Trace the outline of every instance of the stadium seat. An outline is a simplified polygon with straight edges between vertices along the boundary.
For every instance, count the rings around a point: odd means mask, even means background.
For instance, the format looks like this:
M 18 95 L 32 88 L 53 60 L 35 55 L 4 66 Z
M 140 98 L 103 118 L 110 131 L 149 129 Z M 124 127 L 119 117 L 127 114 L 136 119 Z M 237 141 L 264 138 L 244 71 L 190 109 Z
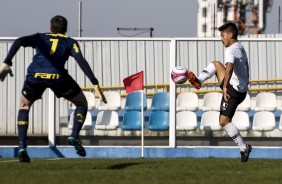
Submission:
M 92 116 L 90 112 L 88 110 L 85 121 L 82 127 L 82 130 L 88 130 L 92 128 Z M 74 111 L 73 111 L 70 116 L 70 118 L 68 124 L 68 128 L 71 129 L 72 129 L 73 125 L 73 121 Z
M 167 131 L 169 128 L 169 112 L 163 111 L 156 111 L 152 112 L 149 119 L 149 123 L 147 128 L 152 131 Z
M 206 131 L 212 131 L 221 130 L 222 128 L 219 123 L 219 112 L 217 111 L 207 111 L 203 113 L 202 116 L 201 120 L 200 129 Z
M 119 124 L 119 120 L 118 113 L 115 111 L 100 111 L 97 116 L 96 125 L 95 124 L 95 129 L 106 130 L 114 130 L 118 128 Z
M 252 129 L 255 131 L 270 131 L 274 129 L 275 127 L 275 117 L 273 113 L 268 111 L 259 111 L 254 114 L 253 123 Z
M 276 95 L 274 93 L 268 92 L 261 92 L 257 94 L 255 98 L 255 111 L 275 111 L 277 108 L 277 102 Z
M 177 112 L 176 117 L 176 130 L 195 130 L 197 127 L 197 117 L 195 112 L 189 111 L 180 111 L 182 112 Z
M 220 105 L 222 97 L 222 93 L 216 92 L 210 92 L 204 95 L 204 100 L 202 110 L 205 111 L 220 111 Z
M 107 104 L 106 104 L 101 101 L 98 107 L 97 108 L 97 109 L 103 111 L 108 110 L 112 111 L 110 110 L 115 110 L 115 111 L 120 109 L 121 107 L 121 99 L 120 95 L 116 92 L 107 91 L 105 92 L 104 93 L 105 97 L 107 100 Z
M 128 111 L 124 114 L 123 121 L 121 127 L 121 129 L 126 130 L 132 131 L 141 130 L 141 123 L 142 125 L 141 116 L 142 115 L 140 111 Z
M 251 110 L 251 99 L 249 94 L 247 94 L 246 97 L 242 103 L 238 105 L 237 109 L 235 110 L 240 111 L 247 111 Z
M 190 92 L 182 92 L 177 96 L 176 105 L 176 111 L 197 111 L 198 107 L 199 107 L 199 103 L 198 96 L 196 93 Z
M 141 95 L 142 93 L 140 92 L 133 92 L 128 94 L 127 93 L 126 100 L 124 110 L 129 111 L 134 110 L 141 111 L 141 104 L 142 106 L 141 99 L 142 96 Z M 145 111 L 147 108 L 147 101 L 146 96 L 143 92 L 143 108 Z
M 152 98 L 151 110 L 154 111 L 169 111 L 169 103 L 170 105 L 169 98 L 169 93 L 167 92 L 158 92 L 160 93 L 155 93 Z
M 236 111 L 232 119 L 232 123 L 241 131 L 245 131 L 249 130 L 250 126 L 249 116 L 247 112 L 241 111 Z

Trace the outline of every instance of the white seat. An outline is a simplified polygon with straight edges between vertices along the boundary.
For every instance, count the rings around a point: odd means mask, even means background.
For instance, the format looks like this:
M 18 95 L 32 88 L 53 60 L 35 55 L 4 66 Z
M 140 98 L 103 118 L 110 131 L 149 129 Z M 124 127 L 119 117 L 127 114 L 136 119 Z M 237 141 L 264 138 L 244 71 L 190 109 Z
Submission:
M 118 113 L 115 111 L 100 111 L 97 116 L 96 125 L 95 124 L 95 129 L 106 130 L 114 130 L 118 128 L 119 124 L 119 120 Z
M 254 114 L 253 124 L 252 129 L 256 131 L 270 131 L 274 129 L 275 127 L 275 117 L 273 113 L 268 111 L 259 111 Z
M 189 111 L 181 111 L 176 114 L 176 130 L 195 130 L 197 127 L 197 117 L 195 112 Z
M 105 94 L 104 95 L 107 100 L 107 104 L 106 104 L 101 101 L 98 107 L 96 108 L 99 110 L 119 110 L 121 107 L 121 99 L 120 95 L 116 92 L 107 91 L 103 93 Z
M 90 112 L 88 110 L 85 121 L 82 127 L 83 130 L 88 130 L 92 128 L 92 116 Z M 73 121 L 74 111 L 73 111 L 70 116 L 70 119 L 68 123 L 68 128 L 71 129 L 72 129 L 73 125 Z
M 249 111 L 251 108 L 251 99 L 249 94 L 247 94 L 246 97 L 243 102 L 239 104 L 236 110 L 239 111 Z
M 176 111 L 196 111 L 198 109 L 199 105 L 198 95 L 196 93 L 190 92 L 182 92 L 177 96 L 176 105 Z
M 205 111 L 220 111 L 220 105 L 222 97 L 222 93 L 216 92 L 210 92 L 206 94 L 205 93 L 204 97 L 202 110 Z
M 242 131 L 246 131 L 249 130 L 250 127 L 249 116 L 247 112 L 240 111 L 236 111 L 232 119 L 232 122 L 238 129 Z
M 206 131 L 210 131 L 221 130 L 222 128 L 219 123 L 219 113 L 220 115 L 219 111 L 207 111 L 202 114 L 200 129 Z
M 257 94 L 255 100 L 255 111 L 275 111 L 277 107 L 277 99 L 275 94 L 270 92 L 261 92 Z

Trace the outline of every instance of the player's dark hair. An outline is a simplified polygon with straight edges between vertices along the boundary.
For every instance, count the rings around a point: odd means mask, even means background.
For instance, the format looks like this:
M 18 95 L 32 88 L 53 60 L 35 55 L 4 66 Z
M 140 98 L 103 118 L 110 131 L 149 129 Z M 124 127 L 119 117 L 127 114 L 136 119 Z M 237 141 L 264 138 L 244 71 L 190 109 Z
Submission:
M 232 33 L 232 37 L 233 39 L 237 39 L 238 35 L 238 30 L 237 26 L 233 23 L 231 22 L 229 22 L 223 25 L 218 28 L 219 31 L 225 31 L 230 32 Z
M 50 22 L 51 24 L 51 31 L 54 33 L 60 33 L 65 34 L 67 31 L 67 25 L 68 23 L 66 18 L 62 16 L 58 15 L 57 15 L 53 17 Z

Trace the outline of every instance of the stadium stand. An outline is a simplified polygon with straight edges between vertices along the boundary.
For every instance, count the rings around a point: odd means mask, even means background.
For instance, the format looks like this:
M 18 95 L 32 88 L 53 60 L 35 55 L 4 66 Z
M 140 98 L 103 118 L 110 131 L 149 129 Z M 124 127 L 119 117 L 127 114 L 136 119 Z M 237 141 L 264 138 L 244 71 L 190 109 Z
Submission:
M 197 126 L 197 117 L 195 112 L 189 111 L 179 111 L 181 112 L 177 112 L 176 117 L 176 130 L 185 130 L 192 131 L 196 130 Z
M 271 92 L 261 92 L 257 94 L 255 98 L 255 106 L 254 110 L 257 111 L 275 111 L 277 108 L 277 99 L 275 94 Z
M 222 93 L 216 92 L 209 92 L 204 95 L 203 104 L 202 110 L 205 111 L 219 111 L 220 109 L 220 104 L 222 97 Z
M 151 131 L 167 131 L 169 128 L 169 112 L 165 111 L 154 111 L 150 116 L 149 123 L 147 128 Z
M 176 103 L 176 111 L 197 111 L 199 107 L 199 103 L 198 96 L 196 93 L 192 92 L 182 92 L 177 96 Z
M 250 129 L 250 122 L 248 113 L 243 111 L 236 111 L 232 119 L 232 123 L 241 131 L 246 131 Z
M 116 111 L 119 110 L 121 107 L 121 99 L 120 94 L 116 93 L 118 92 L 116 92 L 108 91 L 104 92 L 105 97 L 107 100 L 107 104 L 106 104 L 102 102 L 101 101 L 97 108 L 99 110 L 105 110 L 103 111 L 110 110 Z
M 157 92 L 159 93 L 155 93 L 152 98 L 152 102 L 150 110 L 155 111 L 169 111 L 170 106 L 169 105 L 169 93 L 167 92 Z
M 214 131 L 221 130 L 222 128 L 219 123 L 219 111 L 205 111 L 207 112 L 203 112 L 201 120 L 200 129 L 206 131 Z
M 123 121 L 121 127 L 123 130 L 132 131 L 141 130 L 141 123 L 142 125 L 141 117 L 142 115 L 140 111 L 128 111 L 124 114 Z
M 268 111 L 259 111 L 254 114 L 253 123 L 252 129 L 255 131 L 270 131 L 274 129 L 275 127 L 275 117 L 273 113 Z
M 96 124 L 95 125 L 95 129 L 102 130 L 114 130 L 118 128 L 119 124 L 119 120 L 118 113 L 115 111 L 100 111 L 97 116 Z
M 131 92 L 133 93 L 129 93 L 126 97 L 125 105 L 124 110 L 129 111 L 135 110 L 140 111 L 141 109 L 141 105 L 142 105 L 141 101 L 142 93 L 138 92 Z M 146 110 L 147 108 L 147 99 L 145 94 L 143 94 L 143 109 Z

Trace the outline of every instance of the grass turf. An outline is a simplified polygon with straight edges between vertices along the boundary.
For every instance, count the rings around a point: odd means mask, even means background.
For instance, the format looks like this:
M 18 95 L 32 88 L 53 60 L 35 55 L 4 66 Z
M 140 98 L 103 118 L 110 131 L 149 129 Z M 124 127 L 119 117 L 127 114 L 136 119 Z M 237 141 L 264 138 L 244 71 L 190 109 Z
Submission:
M 130 159 L 32 159 L 30 163 L 20 163 L 14 159 L 2 159 L 0 161 L 0 183 L 7 183 L 11 184 L 15 183 L 42 184 L 58 183 L 59 184 L 87 184 L 91 183 L 104 184 L 117 183 L 126 184 L 145 184 L 149 183 L 156 184 L 160 183 L 171 184 L 191 184 L 195 183 L 206 184 L 241 184 L 239 183 L 257 184 L 261 183 L 266 184 L 277 184 L 282 182 L 282 160 L 274 159 L 250 159 L 248 163 L 240 163 L 240 159 L 228 159 L 206 158 L 201 159 L 187 158 L 182 158 Z

